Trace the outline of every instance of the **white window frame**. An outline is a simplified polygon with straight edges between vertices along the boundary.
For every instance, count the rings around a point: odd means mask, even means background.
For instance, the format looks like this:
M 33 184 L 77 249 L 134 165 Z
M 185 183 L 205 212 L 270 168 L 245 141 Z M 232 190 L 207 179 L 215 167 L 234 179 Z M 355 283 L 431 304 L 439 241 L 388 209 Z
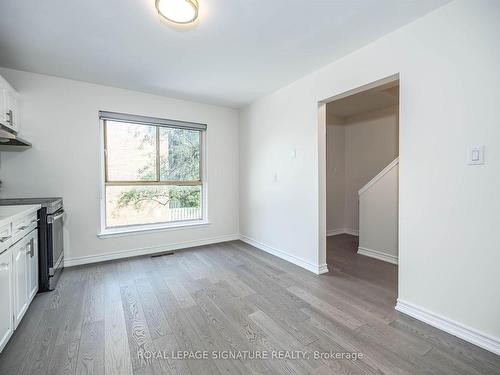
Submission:
M 199 226 L 204 226 L 210 224 L 208 220 L 208 203 L 207 152 L 207 126 L 203 124 L 156 118 L 152 117 L 140 116 L 111 112 L 107 112 L 99 111 L 99 124 L 100 148 L 99 152 L 100 210 L 100 230 L 97 235 L 101 238 L 116 237 L 154 231 L 182 229 L 186 229 Z M 105 141 L 105 136 L 104 132 L 106 120 L 155 126 L 175 127 L 182 128 L 184 123 L 188 129 L 190 125 L 200 126 L 200 150 L 201 200 L 202 218 L 197 220 L 181 221 L 148 224 L 139 224 L 110 228 L 106 227 L 106 181 L 105 172 L 106 168 Z

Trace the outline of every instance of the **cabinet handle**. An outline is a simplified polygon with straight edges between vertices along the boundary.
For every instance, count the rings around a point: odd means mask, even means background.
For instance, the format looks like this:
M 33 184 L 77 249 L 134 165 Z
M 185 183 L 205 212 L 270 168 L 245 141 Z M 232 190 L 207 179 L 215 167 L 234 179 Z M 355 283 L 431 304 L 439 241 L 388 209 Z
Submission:
M 29 252 L 31 258 L 32 257 L 34 256 L 34 239 L 31 239 L 29 243 L 28 244 L 29 249 L 28 254 Z
M 19 227 L 16 229 L 20 230 L 24 230 L 30 226 L 26 225 L 24 226 Z
M 30 254 L 31 252 L 31 241 L 26 244 L 26 248 L 25 252 L 26 254 Z
M 64 217 L 64 211 L 61 212 L 61 213 L 54 216 L 52 215 L 48 215 L 47 218 L 47 222 L 48 224 L 52 224 L 56 221 Z
M 5 121 L 8 123 L 12 123 L 12 110 L 8 110 L 10 111 L 6 112 L 6 114 L 8 117 L 9 118 Z

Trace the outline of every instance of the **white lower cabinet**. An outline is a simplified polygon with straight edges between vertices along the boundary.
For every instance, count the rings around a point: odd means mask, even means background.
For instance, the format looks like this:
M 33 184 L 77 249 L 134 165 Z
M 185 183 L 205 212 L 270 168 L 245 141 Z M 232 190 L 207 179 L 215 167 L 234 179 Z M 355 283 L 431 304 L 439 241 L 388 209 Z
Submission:
M 14 294 L 14 316 L 15 328 L 19 324 L 28 306 L 28 278 L 29 278 L 27 257 L 26 250 L 26 243 L 22 240 L 11 248 L 13 254 L 14 278 L 15 283 Z
M 38 289 L 38 253 L 37 230 L 36 229 L 11 247 L 13 259 L 14 285 L 14 327 L 17 328 L 27 309 L 31 301 L 35 295 Z
M 28 258 L 29 267 L 29 273 L 28 294 L 28 298 L 30 302 L 33 299 L 38 291 L 39 283 L 38 284 L 39 278 L 38 271 L 39 273 L 38 256 L 38 230 L 31 232 L 29 242 L 30 250 Z
M 19 324 L 36 294 L 38 290 L 38 230 L 32 230 L 31 232 L 0 254 L 0 352 L 2 351 L 12 334 Z
M 0 254 L 0 331 L 0 352 L 1 352 L 13 333 L 14 329 L 14 323 L 13 316 L 14 318 L 13 299 L 13 270 L 12 253 L 11 248 Z
M 4 208 L 4 217 L 11 213 L 10 221 L 0 218 L 0 346 L 0 353 L 16 329 L 38 291 L 38 273 L 39 267 L 38 260 L 39 256 L 38 247 L 37 213 L 29 210 L 25 216 L 23 211 L 16 215 L 14 210 L 8 210 Z

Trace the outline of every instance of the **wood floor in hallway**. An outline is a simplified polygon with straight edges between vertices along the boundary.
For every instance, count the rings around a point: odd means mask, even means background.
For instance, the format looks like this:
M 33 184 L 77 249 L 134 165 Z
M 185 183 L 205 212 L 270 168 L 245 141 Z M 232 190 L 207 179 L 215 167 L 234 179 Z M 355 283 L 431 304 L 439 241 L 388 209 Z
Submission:
M 500 374 L 500 357 L 394 311 L 397 271 L 395 266 L 355 254 L 352 249 L 356 239 L 347 235 L 328 239 L 330 273 L 318 276 L 239 241 L 192 248 L 161 257 L 141 257 L 65 269 L 56 291 L 36 296 L 23 320 L 0 357 L 1 375 L 114 374 L 118 375 L 139 374 L 456 374 Z M 314 353 L 363 353 L 358 360 L 314 358 Z M 244 356 L 293 354 L 298 358 L 266 359 L 220 358 L 223 354 Z M 184 353 L 209 357 L 179 359 Z
M 369 257 L 357 254 L 358 244 L 358 237 L 347 234 L 338 235 L 327 237 L 327 262 L 330 270 L 333 269 L 357 279 L 382 289 L 387 293 L 393 296 L 392 302 L 391 302 L 393 308 L 396 303 L 397 295 L 397 287 L 398 269 L 396 265 Z

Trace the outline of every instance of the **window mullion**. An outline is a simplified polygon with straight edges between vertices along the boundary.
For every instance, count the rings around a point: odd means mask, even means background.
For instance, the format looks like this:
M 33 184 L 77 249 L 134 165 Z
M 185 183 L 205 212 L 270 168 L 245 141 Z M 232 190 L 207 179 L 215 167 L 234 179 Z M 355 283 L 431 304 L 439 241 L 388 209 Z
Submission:
M 109 180 L 108 175 L 108 156 L 107 137 L 107 122 L 105 121 L 103 121 L 103 129 L 104 157 L 104 174 L 105 182 L 107 182 Z
M 156 181 L 159 182 L 160 182 L 161 179 L 160 176 L 161 169 L 160 171 L 160 127 L 158 126 L 156 126 Z
M 203 172 L 203 155 L 204 149 L 202 133 L 200 130 L 199 135 L 199 169 L 198 174 L 200 181 L 203 181 L 203 177 L 204 178 L 202 174 Z

